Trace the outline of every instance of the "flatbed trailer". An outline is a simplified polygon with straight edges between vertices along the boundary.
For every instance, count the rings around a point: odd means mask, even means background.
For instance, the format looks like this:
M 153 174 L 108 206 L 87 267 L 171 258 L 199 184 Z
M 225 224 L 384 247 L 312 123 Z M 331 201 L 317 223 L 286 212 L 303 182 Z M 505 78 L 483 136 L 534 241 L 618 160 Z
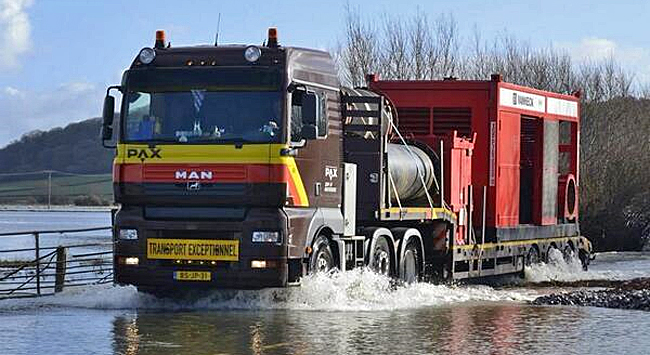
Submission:
M 577 218 L 579 97 L 544 92 L 501 82 L 499 75 L 485 81 L 381 81 L 371 74 L 366 88 L 345 88 L 340 85 L 333 60 L 325 51 L 279 46 L 276 29 L 271 29 L 265 46 L 222 45 L 171 48 L 159 30 L 154 48 L 143 48 L 125 73 L 121 85 L 108 88 L 104 108 L 103 144 L 117 148 L 113 172 L 115 199 L 121 206 L 114 218 L 115 279 L 117 284 L 132 284 L 143 290 L 163 293 L 175 289 L 283 287 L 295 283 L 309 273 L 365 267 L 405 281 L 462 279 L 523 272 L 524 266 L 547 259 L 552 248 L 588 263 L 592 245 L 580 234 Z M 124 95 L 113 146 L 113 88 Z

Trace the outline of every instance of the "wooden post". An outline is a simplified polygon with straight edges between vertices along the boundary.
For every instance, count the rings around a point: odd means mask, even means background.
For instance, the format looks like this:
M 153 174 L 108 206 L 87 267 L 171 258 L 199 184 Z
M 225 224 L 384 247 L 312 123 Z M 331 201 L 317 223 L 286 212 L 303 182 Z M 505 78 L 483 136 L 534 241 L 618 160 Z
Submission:
M 66 248 L 62 246 L 58 246 L 56 250 L 56 266 L 55 285 L 54 292 L 57 293 L 62 291 L 64 287 L 65 281 L 67 255 Z
M 48 209 L 51 209 L 51 203 L 52 185 L 52 180 L 51 182 L 52 175 L 52 171 L 48 171 Z
M 39 233 L 34 233 L 35 241 L 35 261 L 36 273 L 36 277 L 37 295 L 39 296 L 41 295 L 40 280 L 40 252 L 39 237 Z

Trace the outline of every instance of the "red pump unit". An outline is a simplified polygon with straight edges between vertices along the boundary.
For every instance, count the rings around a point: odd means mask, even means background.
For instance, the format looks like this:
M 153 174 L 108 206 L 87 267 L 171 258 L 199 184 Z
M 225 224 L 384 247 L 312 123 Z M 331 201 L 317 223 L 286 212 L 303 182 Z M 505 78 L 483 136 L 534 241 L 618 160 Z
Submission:
M 436 144 L 442 137 L 455 142 L 462 137 L 473 142 L 472 159 L 445 161 L 451 164 L 445 190 L 452 193 L 460 187 L 454 184 L 463 181 L 462 170 L 453 169 L 458 165 L 471 165 L 471 183 L 474 193 L 473 204 L 475 208 L 473 215 L 474 226 L 482 226 L 482 190 L 486 186 L 485 226 L 486 240 L 497 241 L 556 235 L 553 227 L 577 221 L 578 155 L 577 145 L 579 134 L 579 96 L 558 94 L 502 82 L 501 75 L 493 75 L 491 80 L 477 81 L 444 80 L 440 81 L 382 81 L 370 76 L 369 88 L 388 97 L 396 108 L 400 130 L 404 135 L 439 149 Z M 451 206 L 455 206 L 458 196 L 448 195 Z

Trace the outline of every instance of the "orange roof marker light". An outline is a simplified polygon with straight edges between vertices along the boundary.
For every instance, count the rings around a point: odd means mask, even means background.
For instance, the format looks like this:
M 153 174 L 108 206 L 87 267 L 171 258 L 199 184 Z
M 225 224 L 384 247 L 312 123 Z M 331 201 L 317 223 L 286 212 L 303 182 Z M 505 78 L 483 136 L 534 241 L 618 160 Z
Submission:
M 270 47 L 277 47 L 279 46 L 278 39 L 277 28 L 275 27 L 272 27 L 268 28 L 268 35 L 267 46 Z
M 166 46 L 165 31 L 163 30 L 157 30 L 155 34 L 155 43 L 154 48 L 159 49 L 164 49 Z

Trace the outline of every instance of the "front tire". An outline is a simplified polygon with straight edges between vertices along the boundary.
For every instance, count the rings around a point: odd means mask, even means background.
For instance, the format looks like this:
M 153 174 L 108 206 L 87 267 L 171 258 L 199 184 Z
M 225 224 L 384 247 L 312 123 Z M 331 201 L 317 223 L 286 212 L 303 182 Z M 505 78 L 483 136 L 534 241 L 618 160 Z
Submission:
M 328 272 L 335 268 L 335 260 L 334 255 L 331 248 L 330 243 L 328 238 L 324 236 L 319 236 L 314 244 L 313 251 L 310 260 L 310 273 Z

